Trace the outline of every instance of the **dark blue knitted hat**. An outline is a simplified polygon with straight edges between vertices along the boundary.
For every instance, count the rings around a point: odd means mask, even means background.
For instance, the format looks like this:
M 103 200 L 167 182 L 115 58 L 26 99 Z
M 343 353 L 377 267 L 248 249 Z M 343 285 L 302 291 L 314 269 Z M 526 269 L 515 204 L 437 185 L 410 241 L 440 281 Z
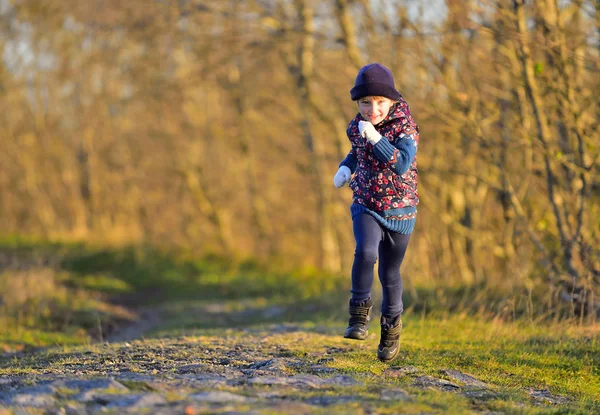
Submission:
M 366 96 L 381 96 L 386 97 L 394 101 L 401 100 L 401 94 L 396 90 L 393 76 L 390 70 L 384 66 L 378 63 L 372 63 L 361 68 L 356 78 L 355 85 L 350 91 L 352 100 L 355 101 Z

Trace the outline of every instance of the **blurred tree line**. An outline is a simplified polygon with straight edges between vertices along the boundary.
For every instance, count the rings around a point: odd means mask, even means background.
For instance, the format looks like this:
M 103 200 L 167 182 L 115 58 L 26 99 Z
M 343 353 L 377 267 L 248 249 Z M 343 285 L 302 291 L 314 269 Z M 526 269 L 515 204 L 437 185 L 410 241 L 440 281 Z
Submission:
M 600 5 L 597 1 L 569 0 L 410 1 L 406 0 L 153 0 L 0 0 L 0 233 L 120 243 L 148 243 L 203 253 L 214 253 L 350 273 L 354 246 L 349 210 L 351 191 L 334 189 L 331 178 L 350 147 L 344 129 L 357 110 L 348 93 L 360 66 L 378 61 L 393 69 L 397 87 L 410 104 L 421 131 L 419 159 L 421 205 L 416 228 L 404 268 L 409 278 L 425 284 L 452 283 L 483 286 L 499 292 L 542 289 L 548 307 L 567 299 L 578 312 L 596 306 L 600 276 L 600 159 L 599 104 Z

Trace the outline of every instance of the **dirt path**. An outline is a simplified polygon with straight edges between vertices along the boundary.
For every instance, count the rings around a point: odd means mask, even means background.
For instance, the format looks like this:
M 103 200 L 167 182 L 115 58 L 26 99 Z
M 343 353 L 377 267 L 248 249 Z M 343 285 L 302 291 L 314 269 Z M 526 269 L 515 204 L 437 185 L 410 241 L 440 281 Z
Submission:
M 0 405 L 6 407 L 6 413 L 36 413 L 55 414 L 122 413 L 192 414 L 207 413 L 371 414 L 382 413 L 463 413 L 500 414 L 498 402 L 507 400 L 506 391 L 454 370 L 441 369 L 435 377 L 400 361 L 387 367 L 379 374 L 368 371 L 353 373 L 345 369 L 345 363 L 354 353 L 369 353 L 377 340 L 348 344 L 324 329 L 285 325 L 274 325 L 266 328 L 238 331 L 224 330 L 214 335 L 168 339 L 141 340 L 111 344 L 102 344 L 72 350 L 53 349 L 11 361 L 0 361 L 0 367 L 5 375 L 0 376 Z M 553 407 L 568 404 L 569 398 L 552 395 L 544 390 L 524 390 L 519 394 L 510 396 L 513 409 L 542 406 Z M 142 332 L 142 326 L 127 333 Z
M 160 325 L 161 321 L 160 311 L 151 309 L 143 309 L 136 312 L 139 317 L 134 323 L 123 326 L 117 331 L 107 336 L 105 341 L 111 343 L 116 343 L 134 340 L 143 338 L 146 333 Z

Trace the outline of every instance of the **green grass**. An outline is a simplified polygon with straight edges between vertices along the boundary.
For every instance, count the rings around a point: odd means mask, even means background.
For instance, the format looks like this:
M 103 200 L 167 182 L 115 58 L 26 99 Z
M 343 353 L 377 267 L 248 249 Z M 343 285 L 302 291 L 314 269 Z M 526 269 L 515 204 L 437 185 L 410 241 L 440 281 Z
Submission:
M 164 307 L 167 313 L 189 301 L 241 300 L 273 305 L 301 301 L 313 301 L 315 297 L 337 292 L 343 276 L 318 273 L 314 269 L 298 270 L 275 270 L 251 260 L 227 260 L 212 256 L 196 258 L 177 253 L 163 251 L 147 246 L 128 246 L 113 248 L 86 245 L 79 243 L 60 243 L 13 237 L 0 240 L 0 253 L 9 265 L 0 274 L 0 320 L 4 327 L 0 334 L 0 348 L 6 351 L 57 344 L 84 343 L 100 339 L 109 334 L 112 327 L 123 326 L 137 317 L 118 305 L 160 307 L 169 299 L 177 300 Z
M 375 357 L 378 336 L 377 313 L 372 324 L 372 334 L 366 342 L 351 342 L 340 337 L 345 326 L 348 279 L 343 276 L 319 273 L 314 270 L 275 270 L 252 261 L 225 261 L 217 257 L 196 258 L 145 247 L 110 248 L 15 239 L 0 240 L 0 253 L 19 266 L 6 267 L 0 277 L 0 325 L 0 346 L 6 351 L 42 346 L 60 347 L 18 359 L 0 358 L 0 375 L 61 372 L 75 368 L 91 375 L 103 373 L 102 361 L 114 361 L 133 372 L 152 372 L 154 366 L 168 370 L 186 362 L 203 360 L 202 347 L 224 351 L 237 342 L 244 344 L 260 355 L 302 359 L 306 365 L 291 370 L 304 374 L 311 365 L 319 364 L 363 380 L 362 386 L 334 387 L 330 392 L 337 396 L 358 394 L 379 413 L 470 413 L 478 404 L 484 410 L 518 414 L 600 413 L 600 335 L 596 327 L 578 325 L 569 320 L 555 321 L 532 316 L 511 321 L 505 315 L 492 317 L 463 304 L 474 289 L 455 291 L 456 298 L 443 298 L 453 291 L 416 289 L 416 296 L 407 291 L 401 356 L 392 365 L 381 363 Z M 119 345 L 109 346 L 92 343 L 94 331 L 105 330 L 115 323 L 134 321 L 138 317 L 117 304 L 151 307 L 162 315 L 161 325 L 143 335 L 150 340 L 135 343 L 136 355 Z M 390 367 L 415 367 L 419 375 L 450 380 L 443 370 L 450 369 L 469 374 L 490 385 L 493 395 L 478 399 L 431 389 L 416 388 L 412 383 L 414 376 L 390 376 Z M 535 404 L 526 392 L 530 390 L 549 390 L 551 394 L 570 397 L 568 404 L 551 407 Z M 379 397 L 383 387 L 406 389 L 414 398 L 399 407 L 397 402 L 382 402 Z M 354 408 L 358 414 L 363 410 L 351 402 L 325 407 L 321 413 L 343 413 Z M 332 360 L 319 363 L 324 356 L 334 356 Z M 131 385 L 143 391 L 145 384 Z M 452 306 L 444 309 L 441 299 Z M 480 295 L 476 301 L 480 303 L 486 299 Z M 232 364 L 245 364 L 233 358 Z M 161 350 L 172 350 L 166 356 Z

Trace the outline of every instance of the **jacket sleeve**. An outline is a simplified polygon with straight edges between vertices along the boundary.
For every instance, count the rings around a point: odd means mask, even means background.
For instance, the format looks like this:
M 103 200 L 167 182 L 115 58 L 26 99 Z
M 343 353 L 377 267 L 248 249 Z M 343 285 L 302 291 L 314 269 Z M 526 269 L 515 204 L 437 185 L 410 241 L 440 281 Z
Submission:
M 378 160 L 387 164 L 390 169 L 396 174 L 401 175 L 405 173 L 409 168 L 416 154 L 419 141 L 419 133 L 417 128 L 413 125 L 408 124 L 399 136 L 393 143 L 383 137 L 378 143 L 374 145 L 374 153 Z
M 352 173 L 354 173 L 355 172 L 357 167 L 358 161 L 355 148 L 353 147 L 345 158 L 340 164 L 338 167 L 345 166 L 349 168 Z
M 358 165 L 358 159 L 357 155 L 356 146 L 352 144 L 352 148 L 344 160 L 340 163 L 338 167 L 345 166 L 349 168 L 354 175 Z M 351 120 L 347 128 L 346 133 L 348 138 L 350 142 L 353 143 L 352 137 L 358 133 L 358 122 L 356 116 L 355 119 Z

